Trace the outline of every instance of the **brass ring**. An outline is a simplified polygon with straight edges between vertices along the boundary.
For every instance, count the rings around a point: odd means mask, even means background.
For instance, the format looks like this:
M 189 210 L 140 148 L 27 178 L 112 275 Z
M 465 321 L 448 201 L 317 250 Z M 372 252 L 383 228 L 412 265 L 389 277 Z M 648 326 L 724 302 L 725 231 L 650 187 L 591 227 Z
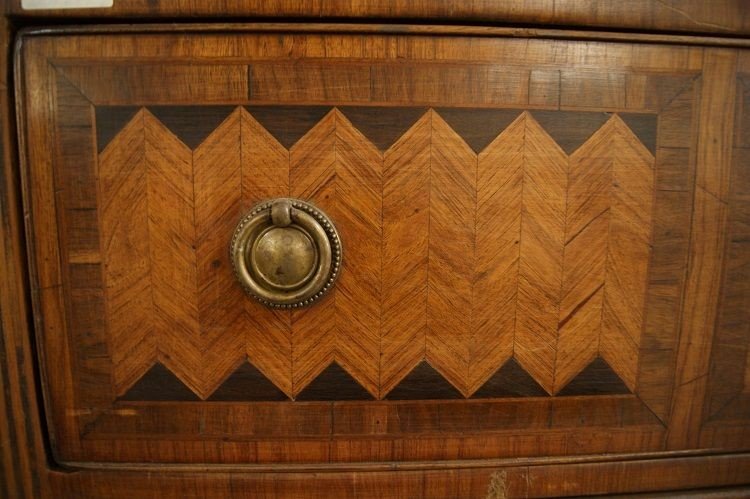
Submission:
M 238 224 L 231 243 L 230 253 L 235 275 L 247 293 L 267 306 L 282 308 L 294 308 L 309 305 L 319 298 L 332 287 L 339 273 L 342 259 L 342 249 L 340 239 L 333 223 L 321 210 L 302 200 L 287 198 L 279 198 L 256 205 Z

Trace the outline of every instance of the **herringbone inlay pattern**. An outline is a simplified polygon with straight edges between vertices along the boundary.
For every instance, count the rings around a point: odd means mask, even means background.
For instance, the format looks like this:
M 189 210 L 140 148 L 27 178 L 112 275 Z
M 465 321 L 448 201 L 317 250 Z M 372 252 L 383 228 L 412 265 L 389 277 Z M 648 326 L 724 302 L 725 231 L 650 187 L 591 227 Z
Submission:
M 417 368 L 431 377 L 432 368 L 466 398 L 487 390 L 481 388 L 498 383 L 497 373 L 512 373 L 553 396 L 593 365 L 611 369 L 630 391 L 635 391 L 651 243 L 654 155 L 620 115 L 598 116 L 593 133 L 577 147 L 561 146 L 544 126 L 549 117 L 522 110 L 492 139 L 467 141 L 452 124 L 457 115 L 430 109 L 402 124 L 398 137 L 372 137 L 378 130 L 355 126 L 367 112 L 335 108 L 301 114 L 294 127 L 269 121 L 269 112 L 239 107 L 227 110 L 212 130 L 181 130 L 170 123 L 169 110 L 140 108 L 107 143 L 100 142 L 98 186 L 105 265 L 106 307 L 116 393 L 123 395 L 148 372 L 171 372 L 201 399 L 208 399 L 233 372 L 245 372 L 247 360 L 289 398 L 305 399 L 305 389 L 323 377 L 348 376 L 364 389 L 362 397 L 387 398 L 390 392 L 415 394 L 403 385 Z M 246 297 L 233 279 L 227 247 L 235 224 L 245 210 L 262 199 L 289 195 L 309 200 L 326 210 L 339 229 L 345 249 L 344 266 L 335 290 L 313 307 L 290 312 L 266 309 Z M 154 371 L 157 362 L 168 370 Z

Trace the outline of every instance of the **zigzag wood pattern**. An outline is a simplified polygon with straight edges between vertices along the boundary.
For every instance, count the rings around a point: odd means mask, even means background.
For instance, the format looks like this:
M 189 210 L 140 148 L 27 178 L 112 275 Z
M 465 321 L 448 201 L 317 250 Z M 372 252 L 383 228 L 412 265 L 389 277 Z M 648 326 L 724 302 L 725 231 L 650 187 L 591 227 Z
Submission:
M 160 361 L 196 393 L 203 393 L 202 347 L 198 304 L 196 246 L 196 230 L 194 216 L 194 185 L 191 150 L 186 146 L 149 112 L 144 115 L 144 131 L 146 138 L 145 164 L 148 202 L 149 206 L 148 239 L 151 258 L 151 287 L 149 291 L 153 301 L 155 333 Z M 163 206 L 171 209 L 151 209 L 151 206 Z
M 614 116 L 588 141 L 571 156 L 570 163 L 564 272 L 556 365 L 555 392 L 563 387 L 599 354 L 615 368 L 630 389 L 634 389 L 637 366 L 639 338 L 642 325 L 651 229 L 651 193 L 653 189 L 653 157 L 618 117 Z
M 383 238 L 381 256 L 383 269 L 382 278 L 382 307 L 380 381 L 381 394 L 388 394 L 425 356 L 428 323 L 427 286 L 429 228 L 430 178 L 431 113 L 425 113 L 414 125 L 385 152 L 383 168 Z
M 475 270 L 472 356 L 473 362 L 469 375 L 471 392 L 477 390 L 498 369 L 498 363 L 504 363 L 513 353 L 520 250 L 524 148 L 526 116 L 522 114 L 478 155 L 477 201 L 475 242 L 476 246 L 476 266 Z
M 428 289 L 428 326 L 426 348 L 426 360 L 466 396 L 471 395 L 467 379 L 471 368 L 470 357 L 474 268 L 475 264 L 474 217 L 476 206 L 476 183 L 477 157 L 464 141 L 447 124 L 436 112 L 432 111 L 432 128 L 430 174 Z
M 117 215 L 121 220 L 147 230 L 139 237 L 147 243 L 149 254 L 149 274 L 127 290 L 132 300 L 150 300 L 152 329 L 148 333 L 149 341 L 156 343 L 158 359 L 203 399 L 208 396 L 245 355 L 245 318 L 241 308 L 245 297 L 234 283 L 225 246 L 241 213 L 240 156 L 240 115 L 238 109 L 206 137 L 194 152 L 149 112 L 143 110 L 140 122 L 144 145 L 139 172 L 144 182 L 145 204 L 169 208 L 148 210 L 147 220 L 136 219 L 139 210 L 124 210 Z M 101 162 L 106 165 L 109 151 L 117 149 L 121 134 L 103 152 Z M 119 393 L 135 380 L 129 377 L 120 383 L 115 381 Z M 104 199 L 111 188 L 102 182 Z M 112 320 L 121 320 L 120 314 L 110 313 Z
M 241 109 L 241 172 L 243 207 L 243 212 L 247 212 L 257 203 L 264 200 L 289 195 L 290 157 L 289 152 L 252 116 L 245 109 Z M 291 313 L 286 310 L 269 309 L 254 300 L 243 299 L 240 305 L 244 310 L 246 320 L 245 339 L 247 355 L 251 361 L 277 386 L 289 397 L 293 396 L 292 383 L 292 336 Z
M 619 117 L 615 116 L 610 120 L 614 127 L 612 151 L 616 151 L 612 169 L 613 183 L 607 263 L 607 274 L 605 279 L 600 354 L 620 376 L 631 391 L 635 391 L 640 341 L 643 322 L 649 255 L 651 250 L 652 208 L 654 174 L 653 170 L 654 158 Z
M 514 345 L 514 356 L 529 374 L 548 392 L 552 391 L 557 344 L 557 320 L 562 273 L 565 197 L 567 178 L 567 159 L 564 153 L 527 112 L 525 119 L 524 157 L 523 164 L 520 252 Z
M 110 348 L 113 365 L 113 382 L 116 392 L 120 393 L 135 382 L 145 373 L 156 358 L 156 344 L 154 332 L 154 306 L 151 293 L 151 266 L 148 231 L 149 217 L 148 211 L 145 154 L 144 117 L 147 111 L 141 110 L 117 135 L 117 139 L 105 148 L 99 158 L 99 194 L 102 247 L 104 268 L 103 275 L 106 294 L 106 310 L 108 327 L 110 334 Z
M 604 133 L 597 133 L 570 156 L 566 222 L 566 238 L 564 252 L 564 268 L 559 316 L 554 393 L 564 386 L 598 354 L 603 300 L 603 285 L 606 275 L 606 268 L 609 220 L 610 191 L 612 182 L 609 134 L 605 129 Z
M 289 400 L 288 396 L 277 387 L 251 363 L 243 362 L 205 401 L 229 401 L 260 402 Z M 403 378 L 398 385 L 387 394 L 386 400 L 421 400 L 464 399 L 463 395 L 427 362 L 423 360 Z M 125 401 L 195 401 L 200 400 L 191 390 L 158 361 L 118 400 Z M 372 395 L 368 392 L 334 361 L 314 379 L 294 398 L 298 401 L 373 400 Z M 547 393 L 512 357 L 487 380 L 485 384 L 472 395 L 472 399 L 519 397 L 546 397 Z M 597 357 L 559 392 L 558 396 L 607 395 L 631 393 L 621 379 L 601 357 Z
M 193 159 L 196 245 L 198 308 L 201 327 L 204 396 L 213 392 L 215 388 L 236 366 L 238 361 L 246 357 L 245 340 L 246 320 L 242 306 L 246 298 L 232 275 L 227 245 L 242 214 L 241 155 L 241 109 L 235 109 L 193 150 Z
M 136 317 L 110 317 L 125 324 L 112 328 L 118 393 L 122 393 L 158 358 L 201 398 L 210 396 L 246 354 L 255 368 L 290 397 L 300 396 L 309 384 L 337 367 L 373 396 L 381 398 L 410 380 L 408 374 L 427 365 L 466 396 L 515 396 L 499 379 L 517 379 L 528 371 L 528 394 L 555 393 L 599 355 L 634 390 L 650 226 L 650 198 L 653 187 L 653 157 L 621 119 L 614 117 L 572 155 L 570 170 L 565 153 L 528 112 L 502 111 L 502 119 L 517 117 L 496 138 L 469 137 L 469 145 L 436 111 L 428 110 L 397 140 L 377 128 L 363 131 L 380 134 L 376 141 L 363 134 L 342 111 L 334 108 L 313 125 L 289 125 L 291 113 L 276 122 L 270 109 L 260 110 L 271 131 L 245 109 L 222 109 L 213 114 L 232 112 L 214 131 L 189 131 L 189 137 L 203 137 L 192 150 L 153 116 L 142 109 L 100 154 L 102 201 L 128 197 L 106 178 L 124 167 L 134 183 L 145 175 L 148 195 L 127 216 L 129 226 L 146 217 L 153 246 L 126 255 L 144 269 L 139 284 L 157 290 L 141 310 L 143 327 Z M 260 199 L 289 195 L 313 200 L 338 221 L 349 259 L 337 288 L 316 306 L 290 313 L 266 310 L 243 296 L 232 279 L 224 247 L 240 214 Z M 621 224 L 608 223 L 604 241 L 620 236 L 620 247 L 596 258 L 587 273 L 575 264 L 592 245 L 602 252 L 602 214 L 588 221 L 606 201 Z M 102 228 L 112 243 L 106 248 L 109 258 L 126 249 L 105 213 Z M 184 217 L 147 212 L 149 199 L 157 205 L 183 206 Z M 123 260 L 108 267 L 108 287 L 128 291 L 134 284 L 118 284 L 117 267 Z M 144 140 L 142 158 L 124 141 L 138 140 L 138 122 L 151 140 Z M 616 191 L 604 190 L 601 161 L 610 164 Z M 591 337 L 596 348 L 571 350 L 571 338 Z M 148 352 L 135 358 L 120 353 L 125 340 Z M 180 261 L 170 270 L 154 261 L 173 252 Z M 471 131 L 470 115 L 463 110 L 449 118 Z M 580 125 L 566 145 L 576 144 L 592 125 Z M 610 304 L 604 299 L 606 287 L 616 297 L 629 299 Z M 361 123 L 368 110 L 357 108 L 349 112 Z M 648 117 L 639 117 L 640 134 L 648 132 Z M 169 282 L 168 272 L 180 267 L 180 277 Z M 109 297 L 108 310 L 117 305 L 116 292 Z M 303 113 L 309 123 L 321 109 Z M 635 264 L 635 276 L 621 276 Z M 580 113 L 597 119 L 602 113 Z M 623 250 L 628 241 L 639 243 Z
M 294 341 L 292 359 L 293 368 L 292 393 L 297 394 L 333 359 L 346 368 L 373 394 L 378 394 L 378 363 L 380 316 L 380 262 L 371 256 L 380 254 L 381 208 L 380 204 L 382 156 L 339 111 L 332 111 L 303 137 L 295 141 L 290 151 L 290 174 L 293 196 L 313 200 L 336 218 L 347 221 L 341 225 L 342 237 L 349 242 L 342 275 L 331 297 L 327 297 L 320 305 L 327 304 L 328 311 L 310 314 L 308 310 L 295 311 L 292 315 L 291 328 Z
M 294 197 L 311 200 L 327 213 L 334 213 L 335 205 L 337 200 L 335 190 L 335 166 L 336 118 L 334 112 L 330 112 L 290 149 L 290 194 Z M 336 305 L 337 292 L 330 292 L 314 306 L 292 311 L 292 388 L 295 396 L 334 360 L 337 334 Z
M 336 204 L 330 215 L 336 220 L 340 235 L 346 246 L 341 275 L 333 291 L 335 295 L 337 330 L 335 360 L 374 396 L 379 396 L 379 364 L 381 317 L 381 269 L 382 211 L 382 153 L 357 130 L 339 110 L 334 111 L 336 132 L 335 151 L 335 188 Z

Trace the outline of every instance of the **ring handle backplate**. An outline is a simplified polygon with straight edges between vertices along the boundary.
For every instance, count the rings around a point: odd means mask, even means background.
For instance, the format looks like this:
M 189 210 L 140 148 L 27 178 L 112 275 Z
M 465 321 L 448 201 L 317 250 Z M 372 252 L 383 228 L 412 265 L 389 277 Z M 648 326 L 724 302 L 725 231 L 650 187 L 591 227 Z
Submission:
M 304 201 L 290 198 L 279 198 L 257 204 L 239 223 L 232 239 L 230 251 L 236 277 L 248 294 L 270 307 L 291 308 L 309 305 L 319 298 L 333 286 L 341 268 L 342 254 L 341 242 L 335 227 L 327 215 L 318 208 Z

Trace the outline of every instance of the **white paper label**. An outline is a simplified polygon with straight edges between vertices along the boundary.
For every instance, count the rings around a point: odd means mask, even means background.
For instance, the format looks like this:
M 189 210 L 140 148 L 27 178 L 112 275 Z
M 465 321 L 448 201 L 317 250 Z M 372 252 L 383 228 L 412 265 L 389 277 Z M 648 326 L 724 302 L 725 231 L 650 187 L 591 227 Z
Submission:
M 97 8 L 108 8 L 113 6 L 113 0 L 22 0 L 22 8 L 26 10 L 41 10 L 64 9 Z

